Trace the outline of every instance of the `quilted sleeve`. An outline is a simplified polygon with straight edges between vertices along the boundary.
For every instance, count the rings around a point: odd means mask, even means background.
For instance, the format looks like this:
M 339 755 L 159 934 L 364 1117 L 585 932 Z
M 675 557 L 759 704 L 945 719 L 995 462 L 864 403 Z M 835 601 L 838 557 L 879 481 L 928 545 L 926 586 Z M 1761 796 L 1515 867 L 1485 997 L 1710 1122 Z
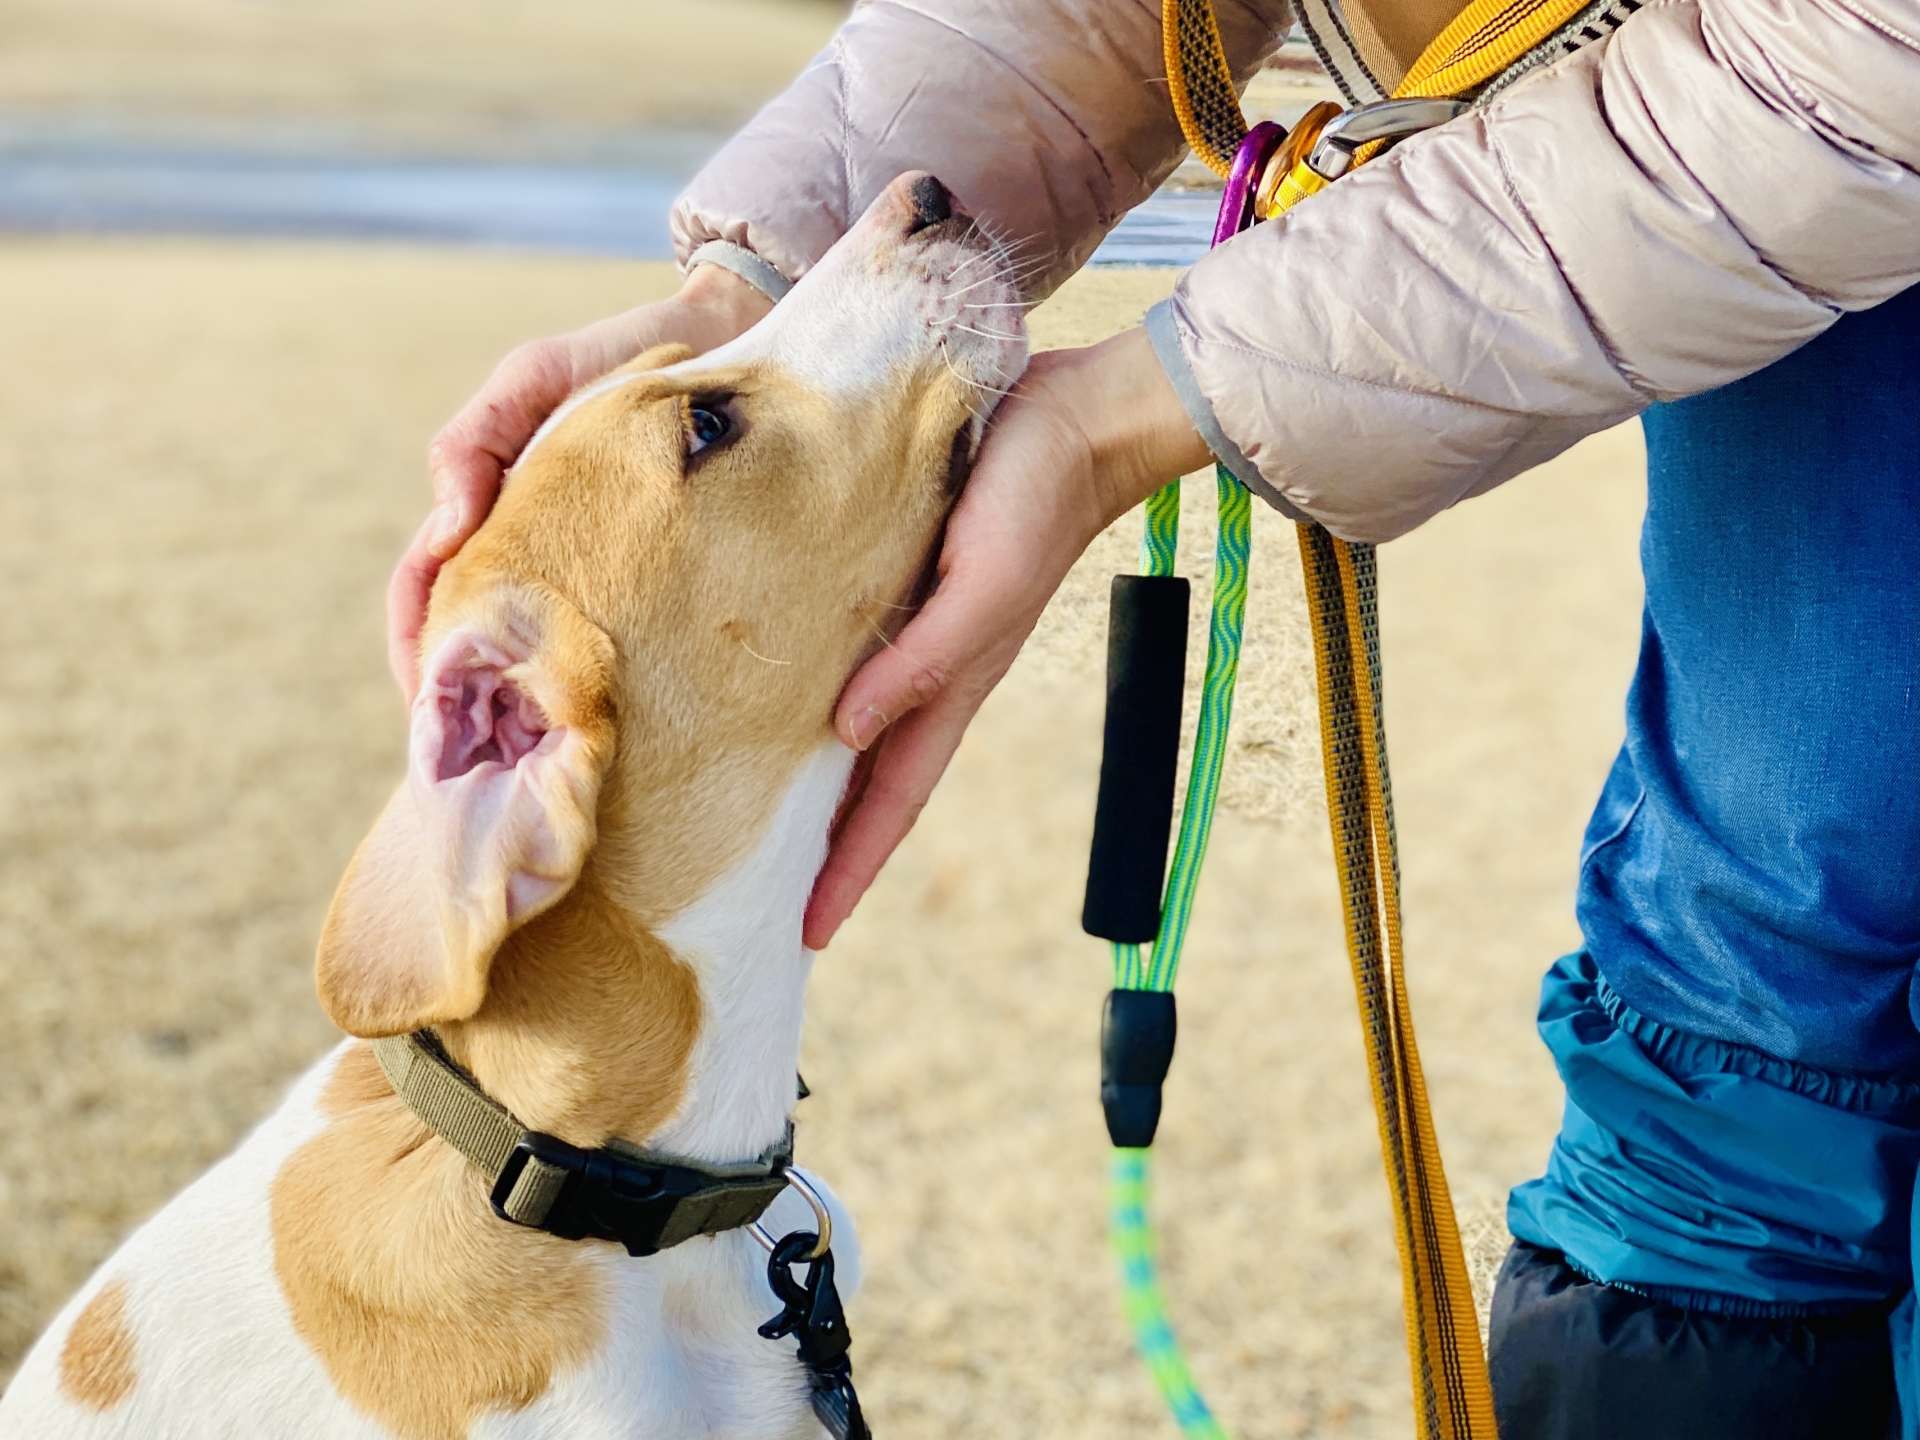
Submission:
M 673 210 L 674 239 L 681 261 L 705 241 L 724 240 L 753 251 L 795 280 L 851 225 L 884 186 L 904 171 L 926 168 L 948 185 L 966 209 L 1012 244 L 1030 273 L 1022 285 L 1029 298 L 1043 297 L 1083 264 L 1118 218 L 1152 192 L 1185 153 L 1164 80 L 1159 7 L 1153 0 L 868 0 L 787 92 L 765 108 L 694 180 Z M 1290 19 L 1285 0 L 1218 0 L 1218 17 L 1237 76 L 1243 83 L 1274 47 Z
M 1418 138 L 1203 259 L 1148 321 L 1156 348 L 1197 424 L 1250 486 L 1350 539 L 1383 540 L 1554 455 L 1584 435 L 1634 415 L 1648 404 L 1715 388 L 1764 366 L 1819 334 L 1843 312 L 1873 306 L 1920 280 L 1920 9 L 1912 0 L 1667 0 L 1633 16 L 1608 40 L 1523 80 L 1480 111 Z

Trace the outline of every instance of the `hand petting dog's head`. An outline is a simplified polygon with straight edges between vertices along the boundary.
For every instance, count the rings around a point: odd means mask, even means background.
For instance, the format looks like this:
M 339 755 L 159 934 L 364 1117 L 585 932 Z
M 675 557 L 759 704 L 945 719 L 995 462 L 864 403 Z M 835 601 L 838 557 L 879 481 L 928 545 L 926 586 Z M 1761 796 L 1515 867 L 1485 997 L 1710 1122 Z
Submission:
M 527 449 L 487 523 L 440 575 L 423 638 L 423 683 L 413 711 L 409 774 L 344 877 L 319 947 L 322 1003 L 345 1030 L 370 1037 L 471 1016 L 484 1004 L 491 960 L 511 930 L 566 897 L 592 859 L 599 893 L 646 926 L 665 924 L 751 849 L 801 762 L 831 740 L 830 712 L 849 673 L 902 619 L 996 401 L 1023 369 L 1027 349 L 1007 260 L 928 175 L 900 178 L 766 319 L 738 340 L 697 360 L 676 346 L 652 351 L 572 398 Z

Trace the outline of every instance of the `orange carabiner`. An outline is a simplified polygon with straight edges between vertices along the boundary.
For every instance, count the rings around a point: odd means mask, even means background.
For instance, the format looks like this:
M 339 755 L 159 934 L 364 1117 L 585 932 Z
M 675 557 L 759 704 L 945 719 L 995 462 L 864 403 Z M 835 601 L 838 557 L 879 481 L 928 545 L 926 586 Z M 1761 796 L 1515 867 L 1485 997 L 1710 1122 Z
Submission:
M 1254 212 L 1257 222 L 1273 218 L 1307 195 L 1323 187 L 1326 182 L 1307 167 L 1307 157 L 1324 127 L 1343 112 L 1341 107 L 1331 102 L 1321 102 L 1310 108 L 1292 128 L 1268 162 L 1256 191 Z M 1312 180 L 1299 178 L 1302 171 Z

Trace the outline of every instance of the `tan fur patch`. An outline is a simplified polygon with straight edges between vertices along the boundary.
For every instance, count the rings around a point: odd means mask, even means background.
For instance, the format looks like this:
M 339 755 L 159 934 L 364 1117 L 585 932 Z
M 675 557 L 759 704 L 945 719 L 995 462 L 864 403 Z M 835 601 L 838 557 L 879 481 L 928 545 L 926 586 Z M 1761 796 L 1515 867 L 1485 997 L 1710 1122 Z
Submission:
M 342 1055 L 320 1098 L 331 1125 L 290 1159 L 273 1185 L 271 1207 L 276 1269 L 296 1329 L 318 1356 L 343 1398 L 400 1436 L 434 1440 L 465 1435 L 473 1420 L 491 1410 L 523 1408 L 544 1393 L 555 1374 L 590 1357 L 605 1338 L 608 1302 L 595 1249 L 509 1225 L 491 1214 L 485 1179 L 403 1106 L 382 1074 L 369 1046 L 356 1044 Z M 441 1031 L 456 1058 L 489 1077 L 489 1089 L 525 1122 L 584 1146 L 655 1131 L 678 1106 L 701 1017 L 696 979 L 659 941 L 630 930 L 588 879 L 563 904 L 514 933 L 501 952 L 482 1017 Z M 575 1058 L 569 1067 L 541 1063 L 558 1050 Z
M 525 1123 L 584 1147 L 653 1134 L 674 1114 L 686 1092 L 688 1063 L 701 1026 L 702 1006 L 695 974 L 660 941 L 635 927 L 608 898 L 593 866 L 563 903 L 514 932 L 495 961 L 486 1005 L 475 1020 L 437 1028 L 450 1053 L 473 1073 L 485 1077 L 489 1092 Z
M 358 1045 L 343 1055 L 322 1102 L 336 1122 L 292 1157 L 274 1182 L 271 1199 L 276 1271 L 294 1326 L 323 1363 L 342 1398 L 398 1436 L 437 1440 L 464 1436 L 475 1419 L 490 1410 L 523 1408 L 543 1394 L 557 1371 L 586 1359 L 602 1342 L 607 1323 L 605 1290 L 585 1247 L 510 1226 L 490 1214 L 483 1178 L 412 1116 L 390 1091 L 368 1046 Z
M 102 1288 L 82 1311 L 69 1332 L 59 1358 L 60 1388 L 74 1403 L 96 1411 L 107 1411 L 125 1400 L 137 1382 L 134 1339 L 125 1316 L 126 1289 L 124 1281 L 115 1280 Z

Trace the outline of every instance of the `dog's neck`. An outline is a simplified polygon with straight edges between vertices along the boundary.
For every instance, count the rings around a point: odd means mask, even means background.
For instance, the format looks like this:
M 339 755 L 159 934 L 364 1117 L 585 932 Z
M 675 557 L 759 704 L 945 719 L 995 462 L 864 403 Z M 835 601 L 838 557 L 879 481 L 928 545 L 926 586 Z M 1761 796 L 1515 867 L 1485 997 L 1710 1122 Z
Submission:
M 759 843 L 697 901 L 651 932 L 615 901 L 591 869 L 568 899 L 512 937 L 496 959 L 487 1006 L 473 1020 L 440 1028 L 449 1051 L 525 1124 L 579 1144 L 596 1145 L 617 1137 L 675 1157 L 714 1163 L 752 1159 L 782 1138 L 795 1096 L 804 990 L 812 958 L 800 940 L 804 910 L 853 756 L 832 743 L 802 763 Z

